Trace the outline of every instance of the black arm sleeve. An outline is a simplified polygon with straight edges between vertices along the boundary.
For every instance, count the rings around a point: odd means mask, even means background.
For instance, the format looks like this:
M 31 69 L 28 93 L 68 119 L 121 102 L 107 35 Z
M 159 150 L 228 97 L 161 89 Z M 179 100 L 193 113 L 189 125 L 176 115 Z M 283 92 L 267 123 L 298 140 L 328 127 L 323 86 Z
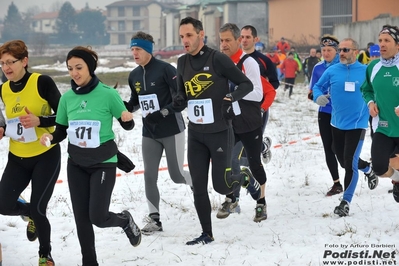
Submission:
M 178 95 L 177 82 L 177 72 L 176 68 L 171 65 L 170 65 L 165 68 L 164 76 L 165 82 L 169 85 L 169 89 L 171 94 L 171 98 L 173 99 Z M 173 100 L 172 102 L 166 105 L 165 108 L 166 108 L 171 112 L 180 112 L 185 109 L 185 106 L 173 106 Z
M 248 79 L 242 71 L 236 67 L 236 66 L 230 58 L 224 54 L 216 52 L 214 58 L 214 63 L 216 71 L 221 75 L 225 77 L 232 82 L 237 85 L 236 89 L 232 94 L 234 100 L 237 101 L 241 99 L 246 95 L 253 90 L 253 86 L 252 82 Z
M 179 58 L 177 64 L 176 85 L 177 88 L 176 95 L 173 99 L 172 108 L 174 111 L 183 110 L 187 105 L 187 96 L 185 91 L 184 82 L 182 77 L 184 68 L 184 63 L 183 61 L 187 55 L 186 55 Z
M 57 123 L 56 124 L 56 128 L 54 132 L 52 133 L 53 139 L 51 142 L 53 144 L 58 143 L 62 141 L 66 138 L 67 134 L 67 130 L 68 126 L 61 125 Z
M 39 117 L 40 123 L 39 127 L 50 127 L 55 125 L 56 112 L 57 112 L 58 105 L 61 95 L 55 83 L 49 76 L 45 75 L 40 75 L 38 79 L 38 91 L 40 96 L 48 102 L 50 106 L 53 111 L 53 114 L 49 116 L 41 116 Z

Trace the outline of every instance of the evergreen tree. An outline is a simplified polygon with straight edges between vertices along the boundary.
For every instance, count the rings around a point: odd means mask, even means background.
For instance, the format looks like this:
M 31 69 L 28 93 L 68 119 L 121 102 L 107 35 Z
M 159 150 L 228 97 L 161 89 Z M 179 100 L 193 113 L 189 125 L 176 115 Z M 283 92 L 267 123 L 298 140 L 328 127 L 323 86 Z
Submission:
M 28 35 L 30 31 L 27 22 L 22 16 L 19 11 L 16 5 L 12 2 L 8 8 L 8 11 L 4 21 L 4 29 L 2 33 L 2 41 L 5 42 L 10 40 L 19 39 L 26 41 L 27 41 Z
M 73 43 L 76 31 L 76 13 L 70 2 L 65 2 L 62 6 L 59 12 L 58 18 L 56 24 L 56 26 L 58 34 L 58 38 L 59 42 L 66 44 Z
M 104 22 L 106 18 L 100 11 L 94 10 L 90 10 L 87 5 L 84 10 L 76 15 L 76 20 L 77 28 L 82 39 L 82 41 L 91 44 L 102 44 L 105 36 L 107 36 Z

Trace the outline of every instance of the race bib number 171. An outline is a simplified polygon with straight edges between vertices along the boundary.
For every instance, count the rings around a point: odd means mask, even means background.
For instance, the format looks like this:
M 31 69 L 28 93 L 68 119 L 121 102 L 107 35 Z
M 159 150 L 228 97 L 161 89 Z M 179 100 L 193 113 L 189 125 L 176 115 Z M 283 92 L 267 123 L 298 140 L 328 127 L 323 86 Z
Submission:
M 96 148 L 100 146 L 100 134 L 99 134 L 101 127 L 101 122 L 94 120 L 78 120 L 74 121 L 69 121 L 69 126 L 67 132 L 70 144 L 72 144 L 81 148 Z

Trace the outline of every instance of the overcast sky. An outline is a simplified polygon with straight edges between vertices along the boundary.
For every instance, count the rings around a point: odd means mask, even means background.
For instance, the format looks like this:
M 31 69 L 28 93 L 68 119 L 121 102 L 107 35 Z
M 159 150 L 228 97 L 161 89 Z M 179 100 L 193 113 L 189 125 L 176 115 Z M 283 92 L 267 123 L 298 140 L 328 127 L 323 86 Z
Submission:
M 7 13 L 9 5 L 13 2 L 17 7 L 20 12 L 24 12 L 30 7 L 34 6 L 38 6 L 43 12 L 47 12 L 51 11 L 51 8 L 57 5 L 61 6 L 66 1 L 56 0 L 35 0 L 31 1 L 27 0 L 0 0 L 0 18 L 3 19 Z M 84 8 L 87 2 L 90 8 L 100 8 L 105 10 L 105 6 L 118 1 L 119 0 L 69 0 L 69 1 L 75 9 L 79 9 Z

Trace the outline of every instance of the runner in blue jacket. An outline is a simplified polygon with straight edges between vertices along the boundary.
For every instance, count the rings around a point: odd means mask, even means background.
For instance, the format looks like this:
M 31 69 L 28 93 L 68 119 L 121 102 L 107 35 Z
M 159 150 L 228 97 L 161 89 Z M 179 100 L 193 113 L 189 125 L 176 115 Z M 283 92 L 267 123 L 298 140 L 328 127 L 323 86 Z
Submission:
M 340 42 L 338 50 L 340 57 L 340 63 L 334 65 L 327 69 L 313 88 L 313 98 L 316 103 L 321 106 L 325 106 L 331 98 L 332 110 L 332 114 L 331 121 L 334 145 L 336 155 L 340 164 L 345 170 L 344 193 L 343 198 L 339 206 L 335 208 L 334 213 L 340 216 L 347 216 L 349 213 L 349 203 L 351 202 L 358 180 L 358 169 L 378 180 L 373 172 L 369 163 L 364 161 L 359 158 L 368 122 L 368 110 L 361 93 L 360 88 L 365 79 L 366 66 L 359 63 L 356 59 L 359 47 L 356 41 L 349 38 L 347 38 Z
M 333 146 L 332 127 L 330 122 L 331 120 L 331 113 L 332 109 L 330 100 L 325 106 L 320 106 L 318 112 L 318 121 L 319 131 L 321 138 L 325 155 L 326 163 L 333 181 L 333 185 L 330 190 L 326 194 L 326 196 L 330 196 L 342 193 L 343 192 L 343 188 L 340 182 L 338 167 L 338 163 Z M 321 39 L 320 45 L 324 60 L 316 64 L 310 76 L 310 91 L 308 97 L 309 99 L 313 100 L 313 94 L 312 90 L 314 86 L 319 80 L 327 68 L 339 63 L 339 55 L 337 52 L 339 42 L 335 36 L 329 35 L 324 35 Z

